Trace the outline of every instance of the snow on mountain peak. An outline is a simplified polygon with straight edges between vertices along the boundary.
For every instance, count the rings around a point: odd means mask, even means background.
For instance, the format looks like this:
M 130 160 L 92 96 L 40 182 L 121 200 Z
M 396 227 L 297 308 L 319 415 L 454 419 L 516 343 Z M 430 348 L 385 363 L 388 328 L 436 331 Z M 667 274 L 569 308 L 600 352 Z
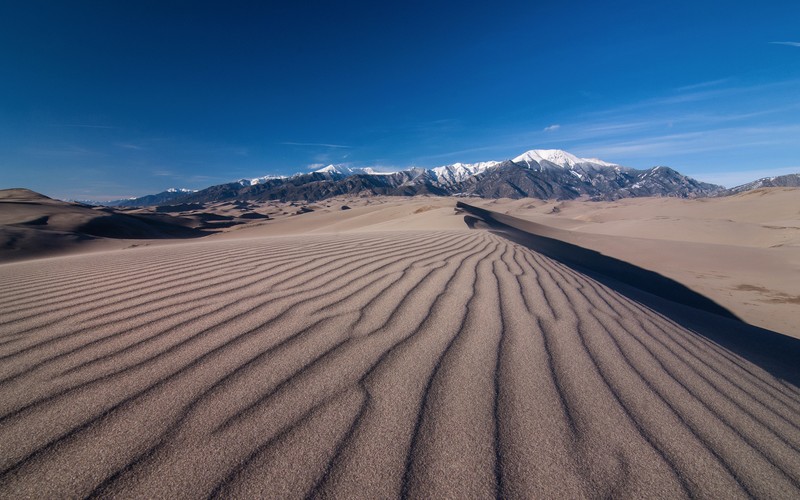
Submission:
M 438 167 L 431 169 L 438 181 L 448 183 L 460 182 L 469 177 L 480 173 L 501 163 L 497 161 L 486 161 L 472 164 L 457 163 Z
M 606 162 L 597 158 L 582 158 L 582 161 L 600 165 L 608 167 L 620 167 L 620 165 L 613 163 Z
M 529 167 L 532 162 L 538 163 L 545 161 L 567 168 L 571 168 L 580 163 L 591 163 L 609 167 L 613 167 L 618 165 L 593 158 L 580 158 L 572 154 L 562 150 L 554 149 L 534 149 L 526 152 L 512 160 L 514 163 L 526 163 Z
M 248 185 L 252 186 L 265 183 L 270 180 L 281 179 L 285 179 L 287 176 L 281 176 L 267 175 L 265 176 L 259 177 L 251 179 L 241 179 L 237 182 L 243 186 L 248 186 Z
M 511 160 L 516 163 L 522 163 L 530 167 L 543 161 L 572 170 L 578 165 L 583 165 L 581 171 L 593 166 L 611 167 L 618 170 L 624 167 L 594 158 L 580 158 L 568 152 L 557 149 L 532 149 Z M 474 163 L 463 163 L 459 162 L 429 169 L 420 168 L 415 178 L 425 173 L 435 178 L 436 182 L 446 185 L 450 185 L 462 182 L 468 178 L 482 173 L 501 164 L 501 161 L 486 161 Z M 331 164 L 315 170 L 311 173 L 329 174 L 342 176 L 363 175 L 390 175 L 398 172 L 387 172 L 368 167 L 351 167 L 344 164 Z M 287 178 L 284 176 L 268 176 L 251 179 L 242 179 L 238 182 L 243 186 L 262 184 L 270 180 Z M 306 175 L 306 173 L 300 172 L 291 177 Z M 409 172 L 415 169 L 410 169 L 405 172 Z
M 327 166 L 314 171 L 314 172 L 319 173 L 342 173 L 335 165 L 331 164 Z
M 350 167 L 343 165 L 334 165 L 332 164 L 314 171 L 316 173 L 330 173 L 344 175 L 348 176 L 361 174 L 372 175 L 389 175 L 396 172 L 381 172 L 369 167 L 359 168 Z

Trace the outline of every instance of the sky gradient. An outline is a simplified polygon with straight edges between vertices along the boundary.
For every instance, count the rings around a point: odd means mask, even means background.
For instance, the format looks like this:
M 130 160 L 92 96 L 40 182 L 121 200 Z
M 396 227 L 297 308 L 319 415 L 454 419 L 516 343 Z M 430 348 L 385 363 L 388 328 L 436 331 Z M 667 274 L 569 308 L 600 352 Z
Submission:
M 800 171 L 800 1 L 721 2 L 701 1 L 658 2 L 501 2 L 502 7 L 454 2 L 261 2 L 91 2 L 3 2 L 0 6 L 0 187 L 26 187 L 57 198 L 106 200 L 155 193 L 171 187 L 199 188 L 243 178 L 294 173 L 333 163 L 388 170 L 511 158 L 531 148 L 556 148 L 637 168 L 666 165 L 701 180 L 731 186 L 766 176 Z

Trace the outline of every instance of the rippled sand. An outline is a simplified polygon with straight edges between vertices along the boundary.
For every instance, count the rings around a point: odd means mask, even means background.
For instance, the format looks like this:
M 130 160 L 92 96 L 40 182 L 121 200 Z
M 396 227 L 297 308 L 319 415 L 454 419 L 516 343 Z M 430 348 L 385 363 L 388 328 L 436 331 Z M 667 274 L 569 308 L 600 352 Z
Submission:
M 165 498 L 220 496 L 280 498 L 473 497 L 797 497 L 800 493 L 800 390 L 736 354 L 578 272 L 489 231 L 467 230 L 398 230 L 205 241 L 0 265 L 0 496 L 7 498 L 106 496 Z

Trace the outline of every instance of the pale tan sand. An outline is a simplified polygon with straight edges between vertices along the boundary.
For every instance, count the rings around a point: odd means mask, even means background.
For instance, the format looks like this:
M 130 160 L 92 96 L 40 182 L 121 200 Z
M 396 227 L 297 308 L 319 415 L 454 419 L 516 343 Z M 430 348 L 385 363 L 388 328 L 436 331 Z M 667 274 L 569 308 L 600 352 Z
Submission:
M 642 198 L 603 202 L 520 200 L 464 200 L 469 203 L 547 226 L 534 231 L 598 251 L 670 277 L 718 303 L 749 323 L 800 338 L 800 205 L 800 188 L 767 188 L 728 197 L 691 200 L 672 198 Z M 553 207 L 558 207 L 558 213 L 552 213 Z
M 351 231 L 374 231 L 420 229 L 464 229 L 463 218 L 454 216 L 455 201 L 450 198 L 423 196 L 406 198 L 392 197 L 336 198 L 315 203 L 269 201 L 223 202 L 200 204 L 186 204 L 158 207 L 109 209 L 54 200 L 26 189 L 0 189 L 0 263 L 63 255 L 180 243 L 182 239 L 215 236 L 222 238 L 234 238 Z
M 275 498 L 496 497 L 532 498 L 631 497 L 797 498 L 800 493 L 800 391 L 796 366 L 793 381 L 774 377 L 763 362 L 733 352 L 580 273 L 486 230 L 469 230 L 451 206 L 416 212 L 424 200 L 410 207 L 364 204 L 351 210 L 286 217 L 283 227 L 270 223 L 182 244 L 0 264 L 0 498 L 65 498 L 89 496 L 136 498 Z M 697 310 L 693 317 L 722 330 L 746 327 Z
M 420 196 L 407 198 L 393 197 L 347 198 L 329 200 L 324 204 L 310 205 L 316 207 L 314 212 L 301 215 L 278 216 L 275 220 L 231 229 L 223 234 L 213 235 L 215 239 L 287 235 L 375 231 L 406 230 L 418 229 L 431 230 L 465 229 L 464 219 L 453 212 L 457 200 L 453 198 Z M 296 211 L 298 207 L 289 207 L 282 203 L 282 211 Z M 340 210 L 343 205 L 350 206 L 350 210 Z

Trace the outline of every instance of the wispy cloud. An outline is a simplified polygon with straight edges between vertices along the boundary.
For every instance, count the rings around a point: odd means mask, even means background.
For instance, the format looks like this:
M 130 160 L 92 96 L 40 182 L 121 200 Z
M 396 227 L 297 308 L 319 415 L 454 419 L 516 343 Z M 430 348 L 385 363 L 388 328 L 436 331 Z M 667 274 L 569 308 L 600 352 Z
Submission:
M 330 154 L 324 153 L 318 153 L 320 154 L 315 154 L 311 159 L 313 163 L 323 163 L 327 165 L 328 164 L 332 163 L 333 161 Z
M 676 88 L 675 90 L 679 92 L 683 92 L 693 90 L 717 86 L 731 81 L 731 78 L 724 78 L 692 84 Z
M 544 132 L 551 132 L 556 131 L 562 127 L 558 124 L 553 124 L 548 126 L 543 129 Z
M 566 142 L 576 142 L 606 138 L 605 140 L 634 136 L 660 135 L 666 130 L 674 128 L 687 131 L 712 131 L 740 122 L 782 113 L 789 112 L 794 109 L 800 110 L 800 104 L 792 106 L 784 106 L 739 113 L 720 113 L 713 110 L 709 111 L 702 110 L 698 111 L 665 110 L 656 114 L 647 114 L 649 120 L 641 120 L 642 116 L 630 113 L 625 113 L 618 116 L 609 116 L 607 120 L 595 121 L 575 122 L 568 125 L 568 134 L 561 134 L 560 139 Z
M 115 143 L 116 146 L 124 149 L 139 150 L 145 149 L 142 147 L 134 144 L 126 143 Z
M 661 158 L 674 158 L 698 153 L 723 152 L 761 147 L 769 147 L 794 143 L 794 138 L 800 131 L 800 126 L 787 125 L 783 126 L 747 127 L 729 127 L 695 132 L 661 135 L 647 135 L 637 139 L 614 141 L 606 141 L 583 145 L 580 149 L 590 151 L 595 155 L 605 158 L 620 156 L 645 160 L 651 162 L 659 162 Z
M 350 149 L 351 146 L 335 144 L 327 143 L 316 143 L 296 142 L 292 142 L 286 141 L 288 142 L 281 142 L 278 144 L 285 145 L 295 146 L 316 147 L 338 148 L 343 149 Z
M 618 123 L 610 122 L 602 122 L 585 124 L 585 131 L 591 135 L 613 133 L 622 133 L 633 130 L 651 128 L 653 125 L 653 121 L 636 121 L 632 122 L 622 122 Z
M 694 88 L 689 91 L 664 96 L 660 96 L 633 102 L 615 107 L 584 113 L 587 118 L 610 116 L 620 116 L 627 113 L 638 115 L 647 110 L 656 111 L 660 108 L 668 107 L 672 108 L 677 105 L 688 106 L 695 106 L 708 105 L 720 102 L 721 99 L 745 99 L 745 97 L 764 95 L 768 92 L 780 92 L 793 91 L 800 84 L 800 80 L 795 79 L 764 83 L 750 85 L 730 86 L 711 88 L 711 84 Z
M 800 47 L 800 42 L 784 41 L 774 41 L 768 43 L 780 45 L 784 45 L 796 47 Z
M 313 163 L 306 166 L 306 169 L 311 170 L 316 170 L 326 166 L 324 163 Z
M 120 127 L 106 125 L 84 124 L 52 124 L 49 126 L 55 127 L 78 128 L 104 129 L 116 129 Z
M 65 157 L 98 156 L 107 156 L 107 154 L 103 152 L 82 147 L 75 145 L 70 145 L 55 145 L 43 148 L 36 147 L 26 148 L 25 151 L 31 155 L 42 156 Z

